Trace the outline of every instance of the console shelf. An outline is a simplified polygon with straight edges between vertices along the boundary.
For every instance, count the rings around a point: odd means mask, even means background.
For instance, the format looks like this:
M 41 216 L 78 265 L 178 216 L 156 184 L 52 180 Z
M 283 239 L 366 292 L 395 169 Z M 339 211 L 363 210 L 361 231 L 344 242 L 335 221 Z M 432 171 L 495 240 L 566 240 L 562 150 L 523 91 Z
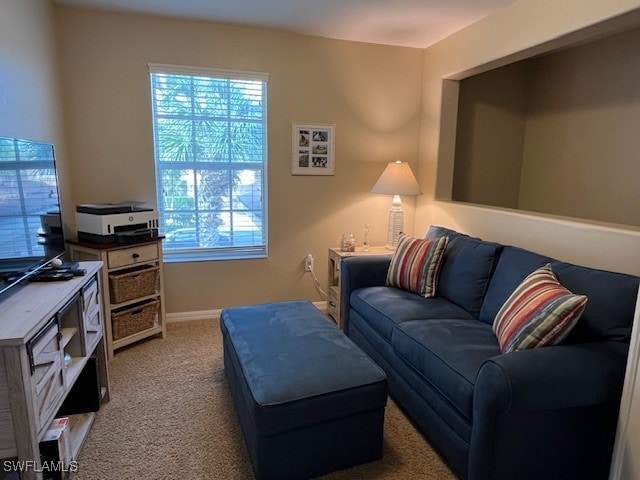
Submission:
M 70 440 L 72 458 L 77 458 L 85 439 L 91 428 L 95 419 L 96 414 L 92 412 L 77 414 L 69 416 Z
M 95 418 L 95 409 L 110 399 L 110 392 L 106 348 L 103 333 L 103 315 L 100 291 L 102 262 L 82 262 L 87 274 L 65 281 L 27 284 L 0 301 L 0 459 L 17 458 L 17 464 L 24 466 L 19 478 L 31 480 L 42 478 L 40 443 L 53 419 L 62 416 L 69 417 L 68 434 L 71 441 L 71 456 L 67 460 L 75 460 Z M 92 401 L 84 398 L 86 382 L 97 386 Z
M 66 347 L 76 334 L 78 330 L 77 328 L 73 327 L 69 327 L 65 328 L 62 328 L 60 332 L 61 332 L 61 340 L 60 342 L 63 349 Z

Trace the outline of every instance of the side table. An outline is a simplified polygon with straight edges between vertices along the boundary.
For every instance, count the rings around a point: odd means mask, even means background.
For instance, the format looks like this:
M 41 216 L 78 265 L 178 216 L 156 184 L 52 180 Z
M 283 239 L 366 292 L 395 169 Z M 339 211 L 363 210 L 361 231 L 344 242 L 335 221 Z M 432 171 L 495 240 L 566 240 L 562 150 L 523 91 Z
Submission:
M 327 309 L 329 314 L 337 324 L 340 329 L 344 329 L 343 320 L 341 314 L 341 304 L 340 293 L 341 289 L 340 280 L 340 276 L 341 264 L 344 259 L 356 256 L 387 255 L 391 256 L 394 252 L 383 246 L 371 246 L 367 252 L 363 251 L 362 247 L 358 247 L 355 252 L 344 252 L 339 248 L 329 248 L 328 255 L 328 296 Z
M 98 244 L 71 239 L 67 241 L 73 261 L 100 260 L 105 264 L 102 270 L 103 296 L 103 303 L 105 314 L 106 347 L 109 360 L 113 358 L 115 350 L 148 337 L 156 335 L 166 336 L 165 308 L 163 279 L 162 238 L 158 238 L 129 244 Z

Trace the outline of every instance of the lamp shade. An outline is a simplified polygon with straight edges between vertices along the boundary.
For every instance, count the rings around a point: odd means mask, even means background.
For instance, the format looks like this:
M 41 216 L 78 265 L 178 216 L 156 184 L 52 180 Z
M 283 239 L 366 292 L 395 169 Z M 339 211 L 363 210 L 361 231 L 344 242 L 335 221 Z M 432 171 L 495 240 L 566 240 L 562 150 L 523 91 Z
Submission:
M 392 250 L 396 248 L 401 233 L 404 229 L 404 213 L 401 206 L 401 200 L 400 195 L 417 195 L 421 194 L 419 185 L 408 163 L 398 161 L 387 164 L 387 166 L 372 189 L 372 193 L 393 195 L 392 207 L 389 212 L 386 248 Z
M 413 173 L 409 164 L 405 162 L 396 161 L 388 164 L 387 166 L 372 189 L 372 193 L 392 195 L 417 195 L 421 194 L 419 185 Z

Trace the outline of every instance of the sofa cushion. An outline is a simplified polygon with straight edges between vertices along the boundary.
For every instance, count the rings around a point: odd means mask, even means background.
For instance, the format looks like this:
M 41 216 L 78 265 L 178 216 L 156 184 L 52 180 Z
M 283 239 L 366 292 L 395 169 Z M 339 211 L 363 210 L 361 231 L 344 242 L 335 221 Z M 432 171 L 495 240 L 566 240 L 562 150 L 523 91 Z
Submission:
M 431 225 L 426 233 L 425 238 L 435 238 L 445 236 L 449 237 L 450 240 L 456 237 L 462 237 L 479 241 L 483 241 L 481 239 L 476 237 L 472 237 L 466 234 L 444 227 L 435 225 Z
M 519 248 L 510 246 L 504 246 L 501 251 L 493 274 L 489 282 L 486 294 L 481 307 L 479 319 L 486 323 L 492 324 L 498 312 L 507 299 L 523 280 L 532 272 L 538 268 L 552 261 L 551 259 L 545 256 Z
M 389 267 L 386 285 L 401 288 L 428 298 L 435 295 L 442 257 L 448 238 L 444 237 L 424 240 L 402 235 L 394 253 Z
M 589 299 L 580 320 L 567 338 L 567 342 L 581 342 L 607 339 L 608 340 L 629 342 L 640 281 L 639 277 L 625 274 L 606 271 L 554 261 L 552 267 L 560 283 L 573 292 L 586 295 Z M 615 297 L 615 301 L 610 300 Z
M 551 270 L 551 266 L 547 264 L 528 275 L 507 300 L 497 314 L 493 326 L 493 330 L 496 334 L 502 353 L 508 353 L 513 351 L 559 344 L 568 334 L 576 324 L 585 307 L 587 296 L 574 294 L 561 285 Z
M 375 330 L 388 341 L 391 341 L 391 335 L 394 328 L 397 324 L 410 320 L 452 318 L 457 319 L 472 320 L 473 316 L 460 307 L 445 299 L 438 297 L 426 298 L 395 287 L 379 286 L 354 290 L 350 299 L 351 308 L 367 319 L 371 326 Z
M 443 258 L 438 284 L 437 295 L 445 298 L 460 306 L 477 318 L 479 314 L 486 289 L 500 250 L 502 245 L 484 241 L 440 227 L 431 227 L 427 233 L 427 238 L 435 238 L 446 234 L 449 239 Z
M 480 368 L 485 361 L 500 354 L 500 348 L 490 325 L 474 320 L 441 319 L 428 321 L 420 320 L 403 322 L 394 329 L 391 342 L 397 354 L 422 377 L 439 391 L 468 419 L 472 419 L 473 399 L 476 376 Z

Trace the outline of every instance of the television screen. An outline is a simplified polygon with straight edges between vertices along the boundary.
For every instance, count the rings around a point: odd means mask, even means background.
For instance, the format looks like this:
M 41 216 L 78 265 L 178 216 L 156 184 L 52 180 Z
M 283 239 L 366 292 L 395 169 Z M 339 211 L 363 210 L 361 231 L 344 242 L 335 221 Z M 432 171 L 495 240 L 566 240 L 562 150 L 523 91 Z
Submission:
M 3 280 L 0 284 L 0 294 L 54 258 L 61 256 L 64 252 L 64 245 L 53 144 L 0 137 L 0 274 Z

